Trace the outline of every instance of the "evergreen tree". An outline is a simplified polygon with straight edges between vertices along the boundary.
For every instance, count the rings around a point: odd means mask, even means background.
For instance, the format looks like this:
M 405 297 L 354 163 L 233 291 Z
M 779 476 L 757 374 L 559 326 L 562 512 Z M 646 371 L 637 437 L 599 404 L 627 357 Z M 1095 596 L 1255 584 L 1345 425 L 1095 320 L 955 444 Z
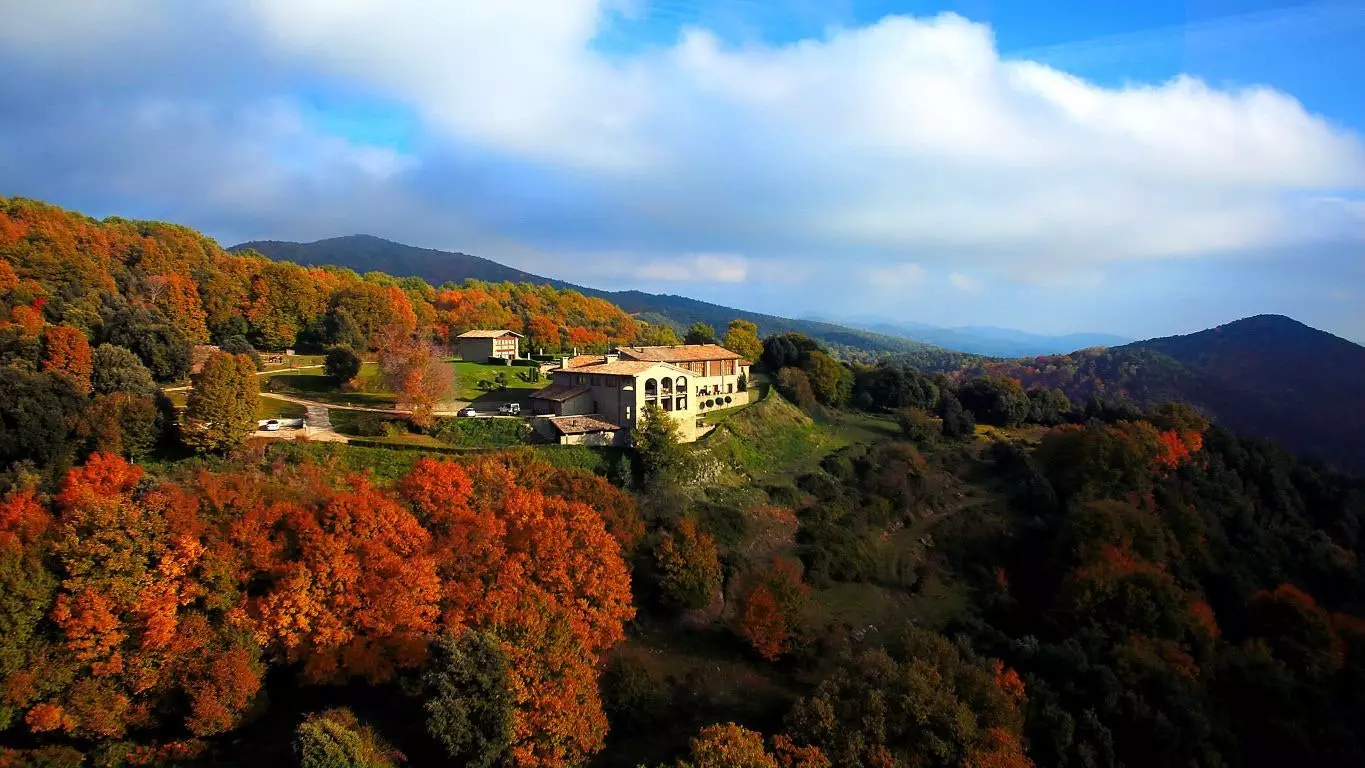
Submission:
M 428 693 L 425 705 L 427 731 L 445 750 L 451 759 L 472 768 L 489 768 L 498 764 L 513 739 L 513 715 L 515 704 L 507 688 L 509 662 L 496 637 L 485 632 L 467 631 L 458 638 L 443 635 L 433 647 L 433 657 L 424 675 Z
M 966 410 L 956 396 L 944 390 L 941 395 L 940 415 L 942 419 L 942 432 L 945 437 L 956 437 L 972 434 L 975 429 L 975 420 L 971 412 Z
M 714 327 L 700 321 L 693 324 L 687 332 L 684 338 L 684 344 L 713 344 L 717 343 L 716 333 Z
M 232 355 L 222 352 L 215 352 L 206 359 L 200 372 L 192 377 L 193 387 L 188 400 L 183 437 L 186 444 L 200 452 L 226 452 L 241 445 L 247 436 L 255 430 L 259 390 L 259 382 L 254 364 L 246 355 Z
M 674 474 L 681 470 L 685 459 L 685 454 L 680 439 L 680 429 L 674 418 L 654 403 L 648 403 L 641 412 L 639 421 L 633 433 L 634 446 L 639 455 L 644 473 L 647 481 L 656 481 L 665 476 Z

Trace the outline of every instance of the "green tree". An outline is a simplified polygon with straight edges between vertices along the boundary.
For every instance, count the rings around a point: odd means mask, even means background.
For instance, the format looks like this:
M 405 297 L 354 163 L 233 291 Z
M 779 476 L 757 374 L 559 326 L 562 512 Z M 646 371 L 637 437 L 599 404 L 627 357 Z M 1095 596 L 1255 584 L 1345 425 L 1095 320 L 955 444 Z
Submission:
M 655 561 L 660 574 L 660 585 L 667 601 L 674 606 L 686 609 L 699 609 L 709 605 L 719 592 L 722 584 L 722 573 L 714 537 L 700 531 L 692 518 L 684 517 L 674 526 L 659 537 L 655 549 Z
M 788 367 L 779 370 L 776 379 L 776 386 L 782 396 L 803 410 L 808 410 L 816 404 L 816 397 L 807 374 L 799 368 Z
M 922 409 L 913 407 L 908 407 L 897 412 L 897 421 L 905 438 L 910 441 L 922 446 L 932 443 L 942 430 L 941 424 Z
M 675 346 L 682 343 L 674 329 L 661 318 L 659 322 L 653 322 L 643 323 L 636 337 L 635 342 L 640 345 L 649 346 Z
M 684 344 L 713 344 L 717 343 L 716 333 L 714 327 L 702 322 L 698 321 L 689 328 L 684 337 Z
M 23 460 L 29 460 L 42 467 L 70 456 L 73 445 L 70 436 L 80 419 L 87 404 L 87 397 L 69 377 L 56 374 L 34 374 L 10 368 L 0 368 L 0 466 Z
M 300 768 L 390 768 L 396 764 L 393 751 L 367 726 L 359 722 L 353 713 L 346 709 L 334 709 L 310 715 L 297 727 L 294 745 Z
M 824 352 L 816 351 L 809 354 L 803 368 L 808 378 L 812 390 L 818 402 L 831 407 L 837 407 L 843 403 L 851 390 L 852 380 L 851 372 L 844 366 Z
M 264 367 L 258 351 L 253 347 L 244 335 L 232 335 L 223 339 L 219 346 L 221 350 L 230 354 L 245 354 L 250 358 L 258 371 Z
M 975 429 L 975 421 L 971 412 L 965 409 L 955 395 L 945 390 L 940 393 L 940 416 L 942 420 L 942 434 L 946 437 L 958 437 L 972 434 Z
M 972 412 L 977 422 L 1002 427 L 1014 427 L 1023 423 L 1030 411 L 1030 401 L 1018 380 L 1005 376 L 986 376 L 969 380 L 958 389 L 957 396 L 963 407 Z
M 646 480 L 656 481 L 666 476 L 674 476 L 683 469 L 686 455 L 681 442 L 681 430 L 675 419 L 655 403 L 647 403 L 633 432 L 634 447 L 638 453 Z
M 427 732 L 442 746 L 453 761 L 472 768 L 490 768 L 499 763 L 514 738 L 513 723 L 515 704 L 508 690 L 509 662 L 496 637 L 488 633 L 469 630 L 459 637 L 443 636 L 433 645 L 431 660 L 423 677 L 427 691 L 425 704 Z
M 756 324 L 740 319 L 735 319 L 730 322 L 722 344 L 727 349 L 741 355 L 745 359 L 751 362 L 756 362 L 761 358 L 763 351 L 763 345 L 758 336 L 758 328 Z
M 159 312 L 140 307 L 123 307 L 105 315 L 101 336 L 103 342 L 124 347 L 134 352 L 150 371 L 156 380 L 166 382 L 183 380 L 190 370 L 190 342 L 184 333 Z
M 206 359 L 201 371 L 192 378 L 193 387 L 188 399 L 182 436 L 187 445 L 201 452 L 226 452 L 240 446 L 248 435 L 255 430 L 256 422 L 255 416 L 259 398 L 259 382 L 254 365 L 248 356 L 214 352 Z
M 362 365 L 362 360 L 350 347 L 339 345 L 331 348 L 327 351 L 324 361 L 324 373 L 343 385 L 350 382 L 359 375 Z
M 157 387 L 149 370 L 142 363 L 136 354 L 126 348 L 106 343 L 98 346 L 93 353 L 92 387 L 96 395 L 118 392 L 126 392 L 149 397 L 157 392 Z

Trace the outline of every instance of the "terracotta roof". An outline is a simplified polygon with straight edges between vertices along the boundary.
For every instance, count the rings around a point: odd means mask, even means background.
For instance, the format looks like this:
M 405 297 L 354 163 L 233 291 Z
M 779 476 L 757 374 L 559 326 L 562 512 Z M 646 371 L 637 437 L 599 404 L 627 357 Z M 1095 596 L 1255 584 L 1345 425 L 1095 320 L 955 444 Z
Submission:
M 589 365 L 574 367 L 568 371 L 576 374 L 580 373 L 618 375 L 637 375 L 659 364 L 652 361 L 619 360 L 611 363 L 600 363 Z
M 540 399 L 558 402 L 565 402 L 577 396 L 588 392 L 590 388 L 581 386 L 574 386 L 567 384 L 553 384 L 530 395 L 531 399 Z
M 565 435 L 583 434 L 610 431 L 618 431 L 623 428 L 618 425 L 611 423 L 597 416 L 581 416 L 552 417 L 549 420 L 556 430 Z
M 569 359 L 567 367 L 572 368 L 594 364 L 601 364 L 605 359 L 603 355 L 578 355 Z
M 474 329 L 458 335 L 456 338 L 498 338 L 509 334 L 522 339 L 522 335 L 506 329 L 486 330 Z
M 675 363 L 680 362 L 698 362 L 711 360 L 742 359 L 742 356 L 719 345 L 713 344 L 694 345 L 629 347 L 621 347 L 618 352 L 623 356 L 638 360 Z

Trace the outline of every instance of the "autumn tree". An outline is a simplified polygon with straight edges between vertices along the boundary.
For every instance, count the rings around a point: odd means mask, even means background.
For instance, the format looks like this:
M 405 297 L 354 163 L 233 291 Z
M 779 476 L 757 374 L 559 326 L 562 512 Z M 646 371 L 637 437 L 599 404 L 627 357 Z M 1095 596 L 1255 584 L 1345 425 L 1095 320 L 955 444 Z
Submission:
M 400 336 L 392 336 L 381 349 L 380 366 L 386 385 L 396 394 L 399 408 L 411 412 L 412 422 L 422 427 L 429 427 L 435 423 L 435 410 L 437 405 L 450 394 L 454 386 L 454 368 L 443 360 L 438 351 L 432 344 Z
M 735 319 L 730 322 L 723 340 L 722 345 L 727 349 L 741 355 L 746 361 L 757 362 L 763 353 L 763 345 L 758 336 L 758 328 L 756 324 L 740 319 Z
M 716 333 L 714 327 L 698 320 L 687 331 L 682 342 L 689 345 L 709 344 L 713 344 L 717 343 Z
M 661 586 L 667 600 L 675 606 L 686 609 L 700 609 L 710 604 L 720 591 L 722 576 L 715 539 L 709 534 L 699 531 L 694 520 L 688 516 L 660 536 L 655 548 L 655 562 L 661 576 Z
M 206 359 L 200 372 L 192 376 L 192 387 L 186 407 L 182 438 L 186 444 L 199 451 L 222 453 L 240 446 L 248 435 L 255 430 L 259 391 L 259 379 L 254 365 L 248 356 L 214 352 Z
M 86 441 L 90 452 L 104 452 L 133 457 L 142 456 L 152 449 L 160 438 L 164 427 L 162 414 L 153 398 L 128 392 L 115 392 L 110 394 L 96 395 L 85 410 L 76 432 L 77 436 Z
M 88 392 L 91 388 L 92 362 L 92 351 L 84 333 L 78 329 L 68 325 L 50 326 L 44 331 L 42 345 L 42 370 L 67 376 L 83 391 Z
M 426 723 L 427 732 L 443 747 L 450 758 L 473 768 L 491 768 L 500 762 L 513 741 L 514 703 L 508 689 L 509 668 L 507 657 L 496 637 L 484 632 L 468 630 L 457 638 L 444 634 L 433 647 L 433 655 L 424 674 Z
M 678 768 L 778 768 L 778 761 L 766 750 L 761 734 L 730 722 L 704 727 L 690 742 L 690 759 L 686 762 L 678 762 Z
M 150 372 L 135 354 L 128 349 L 110 344 L 102 344 L 94 349 L 92 357 L 92 371 L 91 382 L 96 395 L 124 392 L 150 397 L 158 391 Z
M 253 364 L 258 371 L 264 368 L 260 354 L 243 334 L 234 334 L 223 339 L 218 346 L 222 351 L 233 355 L 242 354 L 250 358 Z
M 751 584 L 743 598 L 734 625 L 737 632 L 767 661 L 776 661 L 789 651 L 809 589 L 803 581 L 798 566 L 786 560 L 776 560 L 765 569 L 751 577 Z

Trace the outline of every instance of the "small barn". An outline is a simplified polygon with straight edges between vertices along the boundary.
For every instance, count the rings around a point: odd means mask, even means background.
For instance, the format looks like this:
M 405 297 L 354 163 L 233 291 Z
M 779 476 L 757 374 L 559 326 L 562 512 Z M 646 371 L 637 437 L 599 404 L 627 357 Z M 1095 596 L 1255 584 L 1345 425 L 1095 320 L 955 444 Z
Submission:
M 461 334 L 456 337 L 457 352 L 463 360 L 481 362 L 490 358 L 514 359 L 519 357 L 519 343 L 523 336 L 515 332 L 504 329 L 488 330 L 474 329 Z

